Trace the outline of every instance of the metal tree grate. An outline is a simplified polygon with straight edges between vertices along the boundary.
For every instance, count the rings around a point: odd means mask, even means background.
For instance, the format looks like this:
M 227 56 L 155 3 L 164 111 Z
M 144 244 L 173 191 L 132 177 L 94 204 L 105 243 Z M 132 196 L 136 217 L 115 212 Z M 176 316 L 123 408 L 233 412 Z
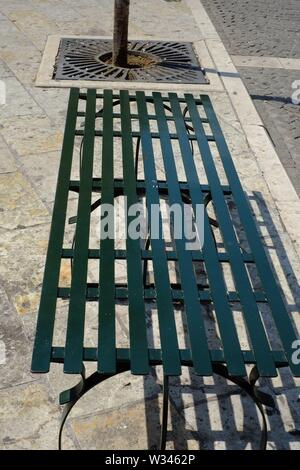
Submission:
M 128 55 L 132 60 L 128 68 L 117 67 L 110 63 L 112 47 L 112 40 L 80 38 L 62 38 L 56 59 L 53 78 L 57 80 L 80 80 L 134 81 L 157 82 L 190 83 L 204 84 L 209 83 L 193 49 L 192 43 L 186 42 L 156 41 L 129 41 Z

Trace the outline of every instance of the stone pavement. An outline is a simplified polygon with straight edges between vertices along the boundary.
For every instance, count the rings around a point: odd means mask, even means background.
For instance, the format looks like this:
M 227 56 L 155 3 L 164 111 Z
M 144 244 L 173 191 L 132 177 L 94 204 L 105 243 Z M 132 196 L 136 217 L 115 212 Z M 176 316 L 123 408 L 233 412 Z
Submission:
M 29 372 L 32 346 L 55 188 L 68 93 L 67 89 L 35 88 L 34 83 L 47 37 L 52 34 L 112 35 L 112 1 L 103 0 L 99 9 L 99 0 L 10 0 L 0 0 L 0 80 L 5 80 L 8 103 L 0 108 L 0 261 L 0 447 L 4 449 L 56 449 L 60 411 L 57 398 L 60 391 L 75 384 L 79 377 L 64 376 L 60 365 L 53 365 L 49 376 L 33 375 Z M 243 184 L 259 223 L 261 235 L 285 295 L 286 302 L 299 332 L 300 289 L 298 283 L 300 268 L 299 222 L 298 201 L 284 182 L 282 168 L 267 145 L 264 134 L 257 131 L 256 118 L 245 103 L 238 109 L 235 100 L 243 91 L 234 73 L 224 74 L 227 64 L 217 65 L 226 59 L 214 30 L 194 17 L 188 5 L 196 4 L 194 0 L 174 2 L 131 0 L 130 35 L 143 38 L 164 38 L 188 40 L 204 40 L 213 61 L 212 67 L 222 79 L 221 89 L 209 92 Z M 148 378 L 135 377 L 127 373 L 109 380 L 91 391 L 76 406 L 69 420 L 64 437 L 64 449 L 121 449 L 156 448 L 159 438 L 162 386 L 161 371 L 158 367 Z M 180 379 L 174 378 L 171 384 L 171 402 L 169 420 L 168 448 L 182 449 L 213 448 L 243 449 L 258 445 L 260 419 L 251 402 L 243 395 L 238 394 L 236 387 L 217 377 L 199 378 L 187 370 Z M 286 369 L 275 379 L 261 381 L 262 389 L 273 394 L 278 410 L 268 412 L 269 449 L 300 449 L 299 380 L 294 380 Z M 121 343 L 128 341 L 128 330 L 118 314 L 118 328 Z M 261 167 L 270 160 L 273 166 L 272 179 Z M 155 329 L 155 312 L 149 311 L 149 327 Z M 66 265 L 62 279 L 63 283 L 69 281 L 70 271 Z M 249 116 L 248 128 L 242 120 L 243 112 Z M 69 208 L 72 216 L 76 206 L 76 197 Z M 283 191 L 284 204 L 275 196 Z M 63 317 L 66 306 L 63 302 L 60 308 Z M 241 342 L 248 340 L 242 330 Z M 229 92 L 230 86 L 237 87 L 238 91 Z M 57 324 L 58 337 L 63 333 Z M 73 226 L 69 228 L 68 236 L 72 235 Z
M 281 58 L 300 59 L 300 6 L 298 0 L 253 0 L 249 2 L 245 0 L 203 0 L 202 2 L 222 39 L 229 53 L 234 56 L 245 56 L 244 65 L 236 64 L 249 92 L 270 135 L 277 152 L 299 196 L 300 194 L 300 106 L 292 103 L 293 83 L 300 78 L 300 61 L 295 66 L 295 70 L 278 70 L 275 62 L 273 70 L 265 69 L 262 60 L 260 66 L 247 68 L 247 61 L 255 57 L 262 58 Z M 297 88 L 300 89 L 300 81 Z

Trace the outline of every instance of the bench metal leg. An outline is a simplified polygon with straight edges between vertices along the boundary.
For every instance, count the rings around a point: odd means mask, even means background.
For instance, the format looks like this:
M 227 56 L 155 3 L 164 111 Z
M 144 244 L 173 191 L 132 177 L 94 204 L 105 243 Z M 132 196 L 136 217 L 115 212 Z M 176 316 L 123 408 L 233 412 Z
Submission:
M 271 395 L 264 393 L 257 389 L 256 385 L 255 385 L 260 376 L 256 366 L 253 367 L 249 375 L 249 382 L 245 378 L 239 377 L 235 377 L 229 376 L 226 366 L 219 364 L 214 364 L 213 367 L 214 372 L 239 386 L 243 390 L 247 393 L 247 394 L 253 401 L 257 407 L 261 415 L 262 419 L 262 427 L 260 445 L 260 450 L 265 450 L 267 443 L 267 424 L 264 410 L 263 405 L 273 408 L 277 408 Z
M 80 382 L 72 388 L 64 391 L 60 394 L 59 398 L 59 402 L 61 405 L 65 405 L 62 414 L 59 432 L 58 443 L 58 449 L 61 450 L 62 448 L 62 435 L 64 426 L 67 418 L 72 409 L 79 399 L 95 386 L 107 379 L 117 374 L 130 370 L 129 366 L 124 364 L 119 366 L 116 374 L 103 374 L 95 372 L 86 378 L 84 364 L 82 370 Z
M 164 375 L 163 382 L 163 396 L 162 417 L 161 433 L 160 440 L 160 450 L 165 450 L 166 446 L 167 430 L 168 412 L 169 396 L 169 377 Z
M 263 405 L 273 408 L 276 408 L 275 402 L 271 396 L 257 389 L 256 383 L 259 378 L 259 373 L 256 366 L 253 367 L 249 375 L 249 381 L 241 377 L 234 377 L 229 375 L 227 367 L 222 364 L 213 364 L 213 372 L 234 383 L 244 390 L 253 401 L 257 407 L 262 417 L 262 427 L 260 445 L 260 450 L 265 450 L 267 443 L 267 423 L 264 410 Z M 59 450 L 62 450 L 62 435 L 64 426 L 67 418 L 72 409 L 79 399 L 95 386 L 116 374 L 103 374 L 95 372 L 86 379 L 84 365 L 83 367 L 80 382 L 72 388 L 64 391 L 60 395 L 59 401 L 61 405 L 65 405 L 63 410 L 59 432 L 58 443 Z M 160 450 L 165 450 L 166 446 L 169 399 L 169 377 L 164 375 L 163 384 L 163 394 L 162 419 L 160 441 Z M 130 370 L 130 366 L 122 363 L 117 370 L 117 374 Z
M 116 374 L 102 374 L 95 372 L 86 379 L 84 365 L 83 367 L 80 382 L 70 389 L 61 392 L 59 399 L 60 404 L 64 406 L 59 430 L 58 445 L 58 449 L 62 451 L 62 435 L 65 423 L 69 414 L 79 399 L 95 386 Z M 160 449 L 164 451 L 166 447 L 168 414 L 169 394 L 169 377 L 164 375 L 163 384 L 163 395 L 162 418 L 160 441 Z M 130 367 L 124 365 L 119 368 L 117 374 L 130 370 Z
M 81 378 L 80 382 L 70 389 L 61 392 L 59 398 L 59 402 L 61 405 L 65 405 L 63 411 L 60 424 L 58 442 L 58 449 L 61 450 L 61 445 L 63 428 L 67 418 L 69 414 L 73 407 L 79 399 L 84 393 L 85 385 L 86 381 L 85 374 L 85 369 L 84 365 L 81 374 Z
M 247 394 L 253 401 L 257 407 L 262 417 L 262 426 L 260 444 L 260 450 L 265 450 L 267 443 L 267 423 L 263 406 L 264 405 L 274 409 L 276 408 L 275 402 L 271 396 L 257 389 L 256 383 L 260 376 L 256 366 L 253 367 L 249 375 L 249 381 L 241 377 L 233 377 L 229 375 L 227 367 L 222 364 L 213 364 L 213 369 L 214 373 L 221 376 L 234 383 L 247 393 Z M 163 384 L 163 397 L 162 420 L 160 444 L 160 450 L 165 450 L 167 435 L 167 427 L 169 396 L 169 377 L 164 375 Z

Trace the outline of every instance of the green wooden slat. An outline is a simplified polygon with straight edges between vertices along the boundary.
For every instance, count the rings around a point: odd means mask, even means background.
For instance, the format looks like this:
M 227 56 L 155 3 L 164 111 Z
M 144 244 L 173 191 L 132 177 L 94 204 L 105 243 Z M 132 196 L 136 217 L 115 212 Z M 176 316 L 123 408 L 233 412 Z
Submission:
M 129 324 L 130 346 L 130 354 L 131 370 L 133 374 L 147 374 L 149 371 L 149 366 L 145 305 L 143 295 L 143 280 L 140 243 L 140 239 L 132 239 L 126 232 L 127 266 L 128 292 L 129 306 Z M 131 122 L 128 91 L 121 91 L 120 94 L 122 141 L 122 150 L 124 189 L 124 194 L 127 198 L 128 209 L 133 205 L 138 203 L 135 173 Z M 127 216 L 127 228 L 134 217 Z
M 90 230 L 90 210 L 92 189 L 94 146 L 95 115 L 96 103 L 96 90 L 88 90 L 87 97 L 86 114 L 82 157 L 81 176 L 81 183 L 78 202 L 77 221 L 75 235 L 75 244 L 69 307 L 68 318 L 65 353 L 64 372 L 69 373 L 80 373 L 82 369 L 85 313 L 86 299 L 86 289 L 88 262 L 89 230 Z
M 196 135 L 200 153 L 207 177 L 211 190 L 212 199 L 216 213 L 226 250 L 230 258 L 230 264 L 235 284 L 240 297 L 241 304 L 248 332 L 256 359 L 259 372 L 262 376 L 276 376 L 277 373 L 265 331 L 256 302 L 250 281 L 243 262 L 241 253 L 225 199 L 221 189 L 220 182 L 208 142 L 207 142 L 204 131 L 194 99 L 191 94 L 186 94 L 185 96 L 190 116 L 191 116 L 194 130 Z
M 175 239 L 176 248 L 184 298 L 187 322 L 193 362 L 194 368 L 196 372 L 202 375 L 212 375 L 212 369 L 202 313 L 204 307 L 199 303 L 198 292 L 192 261 L 191 252 L 186 250 L 186 240 L 184 236 L 180 239 Z M 183 206 L 181 194 L 177 176 L 177 173 L 171 141 L 169 135 L 168 126 L 165 114 L 162 98 L 160 93 L 153 93 L 154 103 L 157 119 L 158 130 L 160 135 L 160 140 L 166 177 L 168 186 L 169 200 L 170 204 L 179 204 L 183 212 Z
M 61 262 L 61 251 L 63 242 L 66 213 L 73 152 L 77 110 L 79 94 L 79 90 L 74 88 L 70 90 L 70 95 L 61 158 L 56 191 L 46 262 L 36 331 L 31 368 L 33 372 L 47 372 L 49 369 L 57 298 L 56 296 Z
M 204 212 L 204 244 L 202 249 L 205 259 L 205 264 L 207 271 L 210 286 L 222 340 L 225 355 L 230 375 L 245 375 L 245 368 L 231 309 L 227 297 L 227 290 L 220 267 L 219 262 L 206 211 Z M 176 131 L 179 136 L 179 143 L 186 175 L 189 185 L 194 213 L 196 213 L 196 204 L 204 204 L 204 199 L 199 182 L 195 164 L 191 150 L 178 98 L 175 93 L 170 93 L 169 98 L 172 110 L 175 120 Z
M 151 244 L 153 256 L 153 265 L 155 282 L 157 290 L 157 304 L 163 364 L 164 375 L 179 375 L 181 372 L 180 358 L 178 350 L 178 345 L 176 327 L 173 308 L 168 270 L 164 242 L 161 236 L 156 239 L 151 237 Z M 146 198 L 148 213 L 148 217 L 151 225 L 151 205 L 155 204 L 159 205 L 159 194 L 157 188 L 157 181 L 153 150 L 152 142 L 146 104 L 145 95 L 143 92 L 136 92 L 136 97 L 139 119 L 146 186 Z M 160 227 L 162 222 L 160 217 Z
M 102 373 L 116 373 L 116 354 L 115 345 L 116 341 L 115 320 L 115 281 L 114 248 L 114 239 L 106 238 L 100 239 L 100 291 L 99 308 L 98 353 L 98 371 Z M 102 149 L 102 187 L 101 198 L 102 204 L 114 205 L 114 173 L 113 130 L 113 113 L 112 90 L 104 90 L 103 134 L 104 134 Z M 100 225 L 102 228 L 102 219 Z
M 292 345 L 297 336 L 290 319 L 278 288 L 275 281 L 274 276 L 261 241 L 247 200 L 240 182 L 229 151 L 210 100 L 208 96 L 201 96 L 204 108 L 210 124 L 211 128 L 216 140 L 216 144 L 221 158 L 228 181 L 231 187 L 236 206 L 247 237 L 248 242 L 256 262 L 257 269 L 272 311 L 272 315 L 282 342 L 283 347 L 290 364 L 290 367 L 294 375 L 300 376 L 300 364 L 292 364 L 291 357 L 294 351 Z

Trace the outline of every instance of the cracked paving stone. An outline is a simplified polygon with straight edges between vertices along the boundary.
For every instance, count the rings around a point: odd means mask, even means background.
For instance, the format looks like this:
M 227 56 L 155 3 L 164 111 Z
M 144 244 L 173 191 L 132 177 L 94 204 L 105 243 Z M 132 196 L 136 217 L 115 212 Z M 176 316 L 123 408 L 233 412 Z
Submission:
M 55 150 L 61 149 L 62 141 L 62 135 L 61 131 L 57 130 L 51 122 L 46 116 L 19 116 L 17 120 L 13 118 L 6 119 L 2 121 L 1 133 L 6 141 L 20 156 L 24 157 L 28 156 L 32 153 L 33 147 L 35 152 L 49 152 Z
M 49 214 L 44 205 L 38 197 L 25 177 L 19 172 L 13 172 L 15 173 L 0 174 L 0 206 L 1 216 L 0 229 L 13 230 L 21 227 L 24 228 L 41 224 L 46 224 L 49 220 Z M 14 190 L 10 191 L 13 186 Z
M 134 376 L 128 371 L 110 378 L 98 385 L 88 392 L 85 396 L 81 398 L 72 411 L 71 417 L 77 417 L 105 412 L 115 408 L 119 404 L 125 407 L 130 406 L 145 399 L 149 399 L 156 398 L 161 392 L 161 386 L 157 383 L 152 375 L 143 376 Z M 53 391 L 54 400 L 62 390 L 64 388 L 72 387 L 81 380 L 79 376 L 68 376 L 63 373 L 62 365 L 52 364 L 49 376 L 49 382 Z M 94 372 L 96 368 L 95 364 L 90 364 L 90 371 L 87 372 L 88 375 Z
M 71 427 L 82 449 L 101 449 L 120 450 L 153 449 L 159 448 L 160 431 L 161 409 L 162 400 L 161 396 L 157 399 L 150 399 L 119 407 L 99 413 L 71 419 L 70 422 Z M 174 407 L 170 406 L 169 413 L 168 426 L 167 449 L 174 449 L 178 450 L 191 449 L 198 449 L 198 443 L 193 432 L 185 429 L 185 423 L 177 412 Z
M 25 335 L 23 325 L 21 319 L 11 305 L 4 291 L 0 285 L 0 308 L 1 312 L 0 319 L 0 342 L 1 346 L 0 363 L 0 389 L 34 380 L 34 379 L 30 373 L 30 358 L 31 354 L 29 342 Z
M 0 278 L 10 300 L 15 307 L 18 313 L 22 316 L 24 321 L 26 316 L 36 315 L 42 280 L 49 233 L 49 224 L 22 229 L 1 232 L 0 243 Z
M 19 81 L 14 77 L 8 77 L 4 79 L 6 91 L 5 104 L 1 106 L 1 119 L 2 119 L 24 115 L 30 115 L 39 114 L 41 111 L 41 109 Z
M 17 166 L 14 157 L 2 137 L 0 135 L 0 174 L 14 172 L 17 170 Z
M 47 385 L 40 381 L 7 388 L 0 391 L 1 408 L 0 409 L 0 441 L 5 449 L 14 449 L 23 450 L 30 449 L 34 450 L 43 449 L 57 449 L 57 439 L 60 415 L 60 410 L 58 405 L 50 398 Z M 64 449 L 74 449 L 75 445 L 71 438 L 66 433 L 64 436 Z

